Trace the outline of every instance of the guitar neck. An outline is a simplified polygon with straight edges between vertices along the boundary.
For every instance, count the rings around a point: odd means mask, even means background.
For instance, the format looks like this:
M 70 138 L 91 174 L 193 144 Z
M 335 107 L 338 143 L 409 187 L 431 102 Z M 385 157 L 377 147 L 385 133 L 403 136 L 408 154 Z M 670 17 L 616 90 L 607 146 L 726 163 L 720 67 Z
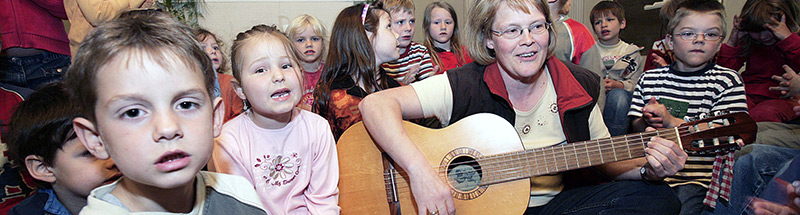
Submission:
M 483 170 L 483 175 L 485 179 L 481 184 L 493 184 L 536 176 L 544 175 L 593 166 L 645 156 L 644 150 L 648 141 L 655 136 L 676 142 L 680 145 L 680 127 L 672 128 L 613 137 L 572 143 L 549 147 L 539 148 L 487 156 L 479 159 Z

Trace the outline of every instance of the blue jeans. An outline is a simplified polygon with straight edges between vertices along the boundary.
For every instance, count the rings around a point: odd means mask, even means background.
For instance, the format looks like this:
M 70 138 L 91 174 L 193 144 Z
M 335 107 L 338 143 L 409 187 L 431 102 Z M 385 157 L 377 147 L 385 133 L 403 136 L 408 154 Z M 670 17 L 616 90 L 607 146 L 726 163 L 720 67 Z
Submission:
M 640 181 L 632 181 L 626 180 L 597 185 L 581 187 L 561 192 L 557 195 L 547 204 L 543 206 L 528 208 L 524 214 L 528 215 L 545 214 L 611 214 L 615 215 L 634 214 L 641 214 L 654 215 L 667 214 L 671 215 L 679 213 L 680 207 L 680 203 L 678 199 L 668 186 L 662 183 L 655 184 L 651 184 Z
M 769 145 L 757 144 L 752 144 L 745 147 L 752 147 L 752 152 L 737 159 L 734 165 L 734 175 L 732 183 L 730 199 L 727 204 L 718 200 L 715 212 L 715 214 L 746 214 L 747 207 L 750 203 L 750 197 L 761 195 L 768 182 L 780 171 L 782 167 L 800 152 L 800 150 Z
M 629 119 L 627 115 L 630 109 L 632 97 L 632 93 L 623 89 L 613 89 L 606 94 L 606 99 L 603 114 L 603 118 L 611 136 L 617 136 L 627 134 L 629 123 Z
M 30 89 L 37 89 L 43 84 L 57 81 L 61 79 L 63 73 L 67 71 L 71 60 L 70 56 L 47 52 L 35 55 L 20 57 L 8 57 L 6 56 L 0 57 L 0 82 Z

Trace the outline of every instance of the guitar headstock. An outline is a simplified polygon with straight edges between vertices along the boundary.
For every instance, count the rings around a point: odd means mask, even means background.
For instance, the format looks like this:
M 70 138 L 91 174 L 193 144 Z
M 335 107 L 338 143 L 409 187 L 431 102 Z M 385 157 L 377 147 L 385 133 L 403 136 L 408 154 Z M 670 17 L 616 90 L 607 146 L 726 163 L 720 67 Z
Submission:
M 680 139 L 684 150 L 690 154 L 695 154 L 718 153 L 738 149 L 739 145 L 735 140 L 740 139 L 746 144 L 750 144 L 755 140 L 757 131 L 757 126 L 754 120 L 746 113 L 742 112 L 728 114 L 712 117 L 696 121 L 689 122 L 679 127 Z

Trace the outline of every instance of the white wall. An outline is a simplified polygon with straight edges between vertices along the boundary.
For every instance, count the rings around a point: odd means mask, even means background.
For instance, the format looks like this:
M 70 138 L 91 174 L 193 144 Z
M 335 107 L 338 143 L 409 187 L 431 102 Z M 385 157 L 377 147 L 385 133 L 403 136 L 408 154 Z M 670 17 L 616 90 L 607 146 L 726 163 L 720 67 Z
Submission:
M 315 16 L 322 21 L 329 32 L 336 17 L 341 10 L 349 6 L 353 5 L 353 1 L 339 0 L 325 0 L 287 1 L 265 0 L 206 0 L 207 10 L 204 14 L 204 19 L 200 21 L 200 25 L 218 36 L 226 44 L 225 53 L 229 55 L 231 45 L 233 40 L 238 33 L 249 29 L 253 26 L 259 24 L 275 25 L 283 31 L 290 21 L 295 17 L 302 14 L 309 14 Z

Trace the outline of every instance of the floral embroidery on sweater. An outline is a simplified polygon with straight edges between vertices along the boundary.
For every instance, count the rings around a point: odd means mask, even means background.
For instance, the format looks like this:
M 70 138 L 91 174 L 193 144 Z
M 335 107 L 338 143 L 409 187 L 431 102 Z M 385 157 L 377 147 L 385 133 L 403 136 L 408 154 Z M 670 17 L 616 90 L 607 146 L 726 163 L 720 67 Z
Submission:
M 266 184 L 274 186 L 282 186 L 290 183 L 299 175 L 299 171 L 301 164 L 301 160 L 296 152 L 289 155 L 264 155 L 260 158 L 256 158 L 257 163 L 253 166 L 262 172 L 262 178 Z

